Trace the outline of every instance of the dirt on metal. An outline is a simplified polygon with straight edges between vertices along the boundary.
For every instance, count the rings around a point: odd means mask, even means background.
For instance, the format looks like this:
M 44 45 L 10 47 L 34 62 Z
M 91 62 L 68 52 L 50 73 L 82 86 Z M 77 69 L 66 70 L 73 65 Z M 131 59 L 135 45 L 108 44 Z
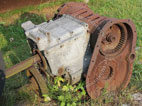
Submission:
M 90 63 L 86 78 L 86 88 L 88 93 L 90 97 L 94 99 L 101 95 L 101 93 L 105 87 L 108 91 L 117 91 L 121 89 L 126 88 L 130 80 L 132 73 L 133 66 L 133 62 L 135 58 L 136 36 L 137 38 L 136 29 L 132 21 L 127 19 L 120 19 L 110 18 L 93 13 L 93 11 L 89 9 L 87 5 L 83 3 L 78 3 L 70 2 L 72 3 L 67 3 L 63 5 L 58 9 L 58 14 L 54 17 L 57 18 L 64 14 L 68 14 L 74 17 L 87 23 L 88 23 L 89 27 L 89 31 L 91 34 L 91 45 L 93 50 L 93 54 Z

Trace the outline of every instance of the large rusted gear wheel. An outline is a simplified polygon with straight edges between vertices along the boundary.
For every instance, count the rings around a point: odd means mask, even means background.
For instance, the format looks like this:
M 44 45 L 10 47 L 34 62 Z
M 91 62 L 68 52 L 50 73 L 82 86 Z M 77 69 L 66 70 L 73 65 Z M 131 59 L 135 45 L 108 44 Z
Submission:
M 5 80 L 5 76 L 4 71 L 5 67 L 3 59 L 1 52 L 0 53 L 0 95 L 1 97 L 4 86 Z
M 108 29 L 102 39 L 100 50 L 103 55 L 108 56 L 116 56 L 117 54 L 121 54 L 120 53 L 124 48 L 125 47 L 128 35 L 127 30 L 125 26 L 125 25 L 120 23 L 120 24 L 113 25 L 109 28 Z
M 58 12 L 56 16 L 55 14 L 55 19 L 59 17 L 64 14 L 67 14 L 72 16 L 82 21 L 86 22 L 89 26 L 89 31 L 91 35 L 90 39 L 90 43 L 93 50 L 93 52 L 89 67 L 87 72 L 86 83 L 86 88 L 88 93 L 90 97 L 94 99 L 98 97 L 101 93 L 101 92 L 105 86 L 108 91 L 117 91 L 121 89 L 126 88 L 130 80 L 132 74 L 133 62 L 135 58 L 136 36 L 137 38 L 136 29 L 132 21 L 126 19 L 126 20 L 117 19 L 104 17 L 97 14 L 94 14 L 92 10 L 90 10 L 86 4 L 80 3 L 71 2 L 63 5 L 58 9 Z

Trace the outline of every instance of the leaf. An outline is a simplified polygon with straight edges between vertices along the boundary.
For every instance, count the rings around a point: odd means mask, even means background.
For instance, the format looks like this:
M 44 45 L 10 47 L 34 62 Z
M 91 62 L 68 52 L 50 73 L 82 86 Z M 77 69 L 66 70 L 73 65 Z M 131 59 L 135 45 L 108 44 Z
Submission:
M 48 102 L 52 100 L 51 99 L 47 94 L 42 95 L 44 98 L 44 102 Z
M 65 99 L 63 95 L 59 95 L 61 96 L 58 96 L 58 100 L 63 101 L 65 101 Z
M 67 86 L 63 86 L 62 90 L 65 91 L 69 91 L 69 88 Z
M 76 103 L 74 101 L 71 106 L 76 106 Z
M 84 90 L 82 90 L 81 94 L 84 95 L 86 95 L 86 91 Z
M 71 106 L 71 104 L 69 103 L 67 103 L 67 106 Z
M 65 102 L 61 102 L 60 106 L 65 106 Z
M 56 77 L 55 82 L 55 84 L 58 84 L 59 88 L 61 86 L 61 82 L 64 82 L 64 79 L 61 77 Z
M 3 24 L 4 26 L 5 22 L 0 22 L 0 24 Z

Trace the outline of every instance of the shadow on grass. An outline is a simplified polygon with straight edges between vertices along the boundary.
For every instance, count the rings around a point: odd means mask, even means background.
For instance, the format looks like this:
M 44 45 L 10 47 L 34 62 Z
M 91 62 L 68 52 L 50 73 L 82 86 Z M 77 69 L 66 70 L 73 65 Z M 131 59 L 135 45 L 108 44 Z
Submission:
M 21 27 L 21 25 L 22 23 L 27 21 L 30 20 L 35 24 L 38 24 L 46 20 L 43 17 L 36 14 L 30 13 L 24 13 L 20 16 L 21 17 L 13 22 L 15 23 L 6 26 L 2 24 L 0 26 L 0 32 L 4 37 L 6 39 L 7 45 L 5 47 L 1 48 L 1 50 L 4 55 L 5 63 L 7 67 L 11 67 L 10 66 L 15 64 L 28 58 L 29 56 L 30 58 L 30 50 L 26 40 L 26 35 L 25 37 L 24 31 Z M 16 104 L 18 100 L 19 101 L 27 98 L 28 100 L 28 97 L 23 96 L 17 92 L 17 88 L 21 87 L 22 86 L 27 83 L 26 77 L 25 76 L 25 72 L 22 72 L 6 80 L 6 82 L 4 92 L 2 98 L 2 100 L 0 100 L 0 106 L 12 106 Z M 9 63 L 13 63 L 11 64 L 9 66 Z

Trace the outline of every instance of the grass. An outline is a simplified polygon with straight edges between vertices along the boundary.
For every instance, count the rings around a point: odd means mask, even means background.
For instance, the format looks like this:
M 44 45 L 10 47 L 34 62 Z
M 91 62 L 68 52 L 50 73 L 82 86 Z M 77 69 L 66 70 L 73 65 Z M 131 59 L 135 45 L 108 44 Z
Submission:
M 1 14 L 0 15 L 0 51 L 2 51 L 6 65 L 6 69 L 7 68 L 31 56 L 30 51 L 30 50 L 26 41 L 26 37 L 25 37 L 23 29 L 21 27 L 21 23 L 26 22 L 24 21 L 30 20 L 34 23 L 37 24 L 46 21 L 45 16 L 45 11 L 49 12 L 52 16 L 56 11 L 55 7 L 56 8 L 63 3 L 64 3 L 71 0 L 66 1 L 64 0 L 56 0 L 56 2 L 50 2 L 35 6 L 31 6 L 20 9 L 14 10 Z M 134 66 L 133 73 L 130 84 L 129 85 L 127 89 L 116 96 L 108 96 L 108 95 L 104 90 L 104 95 L 94 101 L 90 100 L 90 99 L 86 101 L 81 105 L 95 105 L 102 105 L 105 99 L 105 104 L 108 104 L 112 102 L 123 104 L 122 103 L 130 102 L 131 100 L 130 94 L 137 91 L 141 91 L 142 89 L 142 57 L 142 33 L 141 29 L 142 27 L 142 13 L 141 15 L 142 8 L 142 4 L 141 0 L 90 0 L 89 4 L 88 4 L 91 9 L 96 13 L 110 17 L 131 19 L 135 23 L 137 31 L 138 38 L 137 39 L 137 57 Z M 24 72 L 23 72 L 7 80 L 6 81 L 5 91 L 3 95 L 3 99 L 4 100 L 0 101 L 0 105 L 5 106 L 14 106 L 20 102 L 17 101 L 29 101 L 33 104 L 37 104 L 38 99 L 36 95 L 34 93 L 30 93 L 30 94 L 24 91 L 18 91 L 18 89 L 22 86 L 27 83 L 27 80 Z M 59 100 L 57 99 L 59 103 L 63 102 L 61 96 Z M 114 99 L 116 100 L 112 100 L 112 97 L 116 98 Z M 79 0 L 72 0 L 73 1 L 81 1 Z M 125 97 L 125 101 L 124 100 Z
M 22 15 L 21 16 L 21 17 L 13 23 L 9 25 L 5 26 L 4 25 L 0 25 L 0 37 L 3 39 L 0 39 L 0 42 L 6 42 L 1 44 L 0 43 L 0 48 L 4 55 L 4 57 L 5 63 L 7 68 L 29 57 L 30 57 L 30 50 L 27 43 L 26 44 L 26 39 L 24 33 L 24 32 L 21 27 L 21 23 L 24 22 L 29 19 L 36 23 L 45 21 L 44 20 L 44 19 L 37 15 L 33 14 L 26 13 Z M 19 100 L 19 94 L 15 93 L 14 89 L 16 89 L 20 87 L 26 83 L 26 79 L 23 74 L 24 73 L 21 73 L 11 78 L 6 81 L 5 92 L 4 94 L 7 101 L 9 101 L 10 102 L 5 102 L 7 106 L 13 105 L 13 101 L 14 103 L 18 98 Z M 38 22 L 37 21 L 38 19 Z M 6 45 L 3 45 L 4 44 Z

